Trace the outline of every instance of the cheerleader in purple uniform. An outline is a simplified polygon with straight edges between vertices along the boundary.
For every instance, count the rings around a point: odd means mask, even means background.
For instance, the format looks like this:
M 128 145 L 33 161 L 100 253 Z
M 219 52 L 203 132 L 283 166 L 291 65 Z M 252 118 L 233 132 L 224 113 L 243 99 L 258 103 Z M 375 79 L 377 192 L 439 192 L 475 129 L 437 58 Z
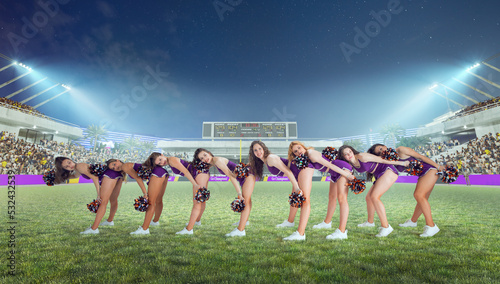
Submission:
M 297 156 L 306 155 L 311 162 L 303 169 L 299 169 L 295 166 L 290 167 L 296 178 L 306 200 L 304 202 L 301 208 L 298 230 L 288 237 L 284 238 L 284 240 L 305 240 L 305 230 L 310 213 L 310 194 L 312 186 L 312 176 L 315 168 L 331 171 L 337 173 L 350 180 L 355 177 L 349 172 L 340 168 L 334 164 L 323 158 L 321 153 L 315 150 L 311 147 L 306 147 L 302 142 L 296 141 L 292 141 L 289 147 L 288 156 L 288 160 L 291 161 Z M 288 223 L 293 220 L 298 209 L 291 207 Z
M 299 185 L 292 171 L 287 165 L 289 164 L 288 159 L 278 157 L 278 156 L 271 153 L 265 144 L 261 141 L 253 141 L 250 147 L 249 159 L 249 163 L 258 181 L 262 178 L 263 170 L 263 165 L 265 164 L 270 172 L 274 175 L 279 176 L 287 176 L 289 180 L 292 184 L 292 192 L 300 193 Z M 290 207 L 290 212 L 294 212 L 290 214 L 290 221 L 286 220 L 281 224 L 277 225 L 277 227 L 292 227 L 295 225 L 293 221 L 298 208 L 294 207 Z M 291 167 L 295 167 L 293 164 Z
M 360 227 L 374 227 L 374 215 L 376 211 L 381 223 L 381 227 L 379 228 L 379 232 L 375 237 L 386 237 L 394 230 L 388 223 L 384 205 L 380 199 L 383 194 L 394 184 L 398 177 L 398 173 L 393 165 L 397 165 L 407 167 L 410 162 L 396 161 L 389 161 L 368 153 L 360 153 L 350 146 L 345 145 L 339 148 L 339 157 L 352 165 L 354 169 L 360 173 L 367 172 L 368 181 L 370 180 L 372 175 L 375 177 L 376 181 L 370 189 L 366 197 L 368 216 L 367 222 L 357 225 Z
M 233 237 L 237 236 L 241 237 L 246 235 L 245 226 L 250 214 L 252 204 L 251 201 L 251 196 L 253 192 L 255 183 L 255 177 L 251 169 L 247 177 L 237 179 L 233 172 L 235 171 L 236 164 L 223 157 L 214 157 L 212 153 L 207 150 L 201 148 L 196 150 L 194 159 L 197 159 L 211 166 L 215 166 L 221 174 L 228 176 L 234 187 L 237 193 L 237 198 L 245 202 L 245 208 L 241 213 L 239 225 L 231 232 L 225 235 L 228 237 Z
M 97 211 L 94 223 L 80 234 L 99 234 L 98 226 L 113 226 L 114 224 L 113 219 L 118 207 L 118 203 L 117 199 L 120 192 L 123 180 L 123 176 L 121 172 L 114 171 L 110 169 L 106 170 L 103 175 L 99 177 L 91 174 L 89 170 L 89 165 L 84 163 L 76 163 L 70 159 L 65 157 L 57 157 L 55 160 L 55 174 L 56 178 L 55 183 L 63 183 L 70 179 L 77 178 L 81 176 L 86 179 L 92 179 L 97 191 L 97 196 L 96 200 L 100 201 L 100 205 Z M 112 204 L 110 210 L 107 220 L 101 223 L 101 221 L 105 214 L 108 201 Z
M 192 163 L 183 160 L 176 157 L 167 157 L 159 153 L 155 153 L 155 165 L 163 167 L 169 165 L 174 173 L 180 175 L 185 176 L 193 185 L 193 206 L 189 222 L 186 225 L 184 229 L 176 233 L 180 235 L 192 235 L 194 225 L 201 226 L 201 218 L 206 206 L 205 202 L 200 203 L 194 199 L 196 193 L 200 187 L 207 187 L 209 179 L 209 172 L 207 168 L 199 171 L 194 167 Z
M 418 181 L 414 193 L 414 197 L 417 203 L 412 217 L 402 224 L 398 225 L 402 227 L 416 227 L 418 218 L 423 214 L 426 222 L 423 234 L 419 235 L 422 237 L 430 237 L 438 233 L 439 229 L 433 221 L 430 205 L 428 201 L 430 195 L 438 178 L 437 172 L 444 170 L 444 166 L 440 166 L 430 159 L 418 153 L 410 148 L 401 146 L 396 149 L 401 161 L 410 161 L 417 160 L 421 161 L 423 168 L 422 172 L 418 176 Z M 387 150 L 387 146 L 380 144 L 374 144 L 367 152 L 380 156 L 383 151 Z M 396 169 L 401 172 L 405 171 L 405 168 L 400 166 L 396 166 Z
M 348 192 L 347 181 L 352 180 L 355 176 L 346 177 L 337 172 L 331 170 L 321 164 L 322 163 L 312 162 L 314 167 L 321 172 L 327 172 L 330 174 L 329 197 L 327 212 L 325 219 L 322 223 L 313 226 L 313 229 L 327 229 L 331 228 L 331 220 L 335 211 L 337 200 L 339 204 L 340 214 L 339 227 L 331 234 L 326 237 L 328 239 L 347 239 L 347 233 L 346 226 L 349 213 L 349 207 L 347 199 Z M 344 161 L 336 159 L 330 163 L 347 172 L 352 173 L 352 166 L 348 163 Z M 322 154 L 322 158 L 329 162 L 331 161 Z

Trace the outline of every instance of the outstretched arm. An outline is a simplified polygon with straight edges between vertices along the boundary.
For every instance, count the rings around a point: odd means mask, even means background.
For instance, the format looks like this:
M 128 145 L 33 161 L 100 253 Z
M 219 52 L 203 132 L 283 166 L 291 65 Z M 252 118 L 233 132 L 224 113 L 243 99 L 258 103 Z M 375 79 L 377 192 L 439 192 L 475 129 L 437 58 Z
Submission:
M 281 159 L 278 156 L 274 155 L 269 155 L 267 159 L 267 164 L 270 166 L 278 168 L 281 172 L 283 172 L 285 176 L 287 176 L 289 180 L 292 184 L 294 193 L 295 192 L 299 192 L 300 190 L 298 183 L 295 177 L 292 172 L 287 165 L 285 165 Z
M 97 199 L 101 200 L 100 199 L 100 190 L 99 177 L 94 175 L 90 173 L 89 166 L 88 164 L 84 163 L 78 163 L 76 166 L 76 170 L 81 174 L 83 174 L 91 178 L 93 182 L 96 189 L 97 195 Z
M 323 158 L 321 153 L 315 150 L 309 148 L 308 153 L 309 157 L 312 162 L 319 163 L 324 166 L 336 172 L 350 180 L 354 179 L 354 177 L 351 173 L 347 171 L 342 169 L 328 161 Z
M 409 165 L 409 161 L 391 161 L 383 159 L 381 157 L 368 153 L 360 153 L 356 155 L 359 160 L 363 162 L 373 162 L 387 164 L 394 165 L 398 165 L 406 167 Z
M 122 171 L 134 178 L 141 189 L 141 190 L 143 193 L 144 198 L 148 198 L 147 190 L 144 184 L 144 181 L 139 177 L 137 173 L 133 168 L 134 164 L 132 163 L 124 163 L 122 167 Z
M 242 192 L 239 184 L 234 175 L 229 169 L 227 166 L 228 159 L 221 157 L 217 157 L 217 159 L 214 158 L 215 162 L 215 166 L 221 170 L 226 176 L 228 176 L 234 187 L 238 195 L 238 199 L 243 200 Z
M 401 156 L 402 155 L 410 156 L 422 161 L 433 166 L 437 169 L 439 170 L 443 170 L 444 168 L 444 166 L 440 166 L 435 162 L 429 158 L 420 154 L 414 150 L 410 148 L 402 146 L 401 146 L 396 149 L 397 153 Z
M 199 188 L 201 186 L 197 184 L 195 180 L 192 176 L 191 174 L 182 163 L 181 163 L 179 158 L 175 157 L 169 157 L 167 158 L 170 166 L 175 168 L 177 169 L 184 174 L 185 177 L 192 183 L 195 188 Z

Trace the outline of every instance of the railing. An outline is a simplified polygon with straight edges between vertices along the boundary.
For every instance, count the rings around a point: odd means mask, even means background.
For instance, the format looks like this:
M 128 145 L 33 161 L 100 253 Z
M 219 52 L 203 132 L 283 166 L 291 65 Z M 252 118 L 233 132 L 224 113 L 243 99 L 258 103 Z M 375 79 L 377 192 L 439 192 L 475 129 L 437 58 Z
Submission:
M 0 101 L 0 106 L 8 109 L 12 109 L 31 115 L 38 117 L 56 122 L 70 126 L 81 128 L 78 125 L 71 123 L 55 118 L 45 115 L 37 111 L 34 111 L 21 108 L 18 107 L 7 103 L 1 102 Z
M 500 106 L 500 101 L 496 101 L 498 102 L 493 103 L 477 108 L 472 109 L 468 111 L 461 113 L 457 113 L 452 117 L 451 117 L 446 121 L 448 121 L 461 117 L 467 116 L 471 114 L 483 111 L 487 109 L 495 108 Z

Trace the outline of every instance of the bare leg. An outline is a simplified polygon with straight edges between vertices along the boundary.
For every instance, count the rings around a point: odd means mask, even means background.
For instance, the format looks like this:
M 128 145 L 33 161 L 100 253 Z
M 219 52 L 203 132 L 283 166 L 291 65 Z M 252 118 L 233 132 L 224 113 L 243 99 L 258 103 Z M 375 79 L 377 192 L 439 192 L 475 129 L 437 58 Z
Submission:
M 193 205 L 190 217 L 190 219 L 186 228 L 189 232 L 193 229 L 195 222 L 200 221 L 206 205 L 205 202 L 201 203 L 195 200 L 194 199 L 195 196 L 198 189 L 193 186 Z M 195 179 L 196 183 L 201 186 L 207 187 L 209 179 L 209 175 L 207 174 L 198 174 Z
M 155 176 L 151 176 L 148 187 L 148 190 L 149 206 L 145 214 L 145 217 L 144 222 L 142 226 L 143 230 L 147 230 L 149 227 L 154 215 L 156 211 L 156 203 L 162 190 L 162 186 L 165 178 L 167 177 L 159 178 Z
M 414 198 L 416 199 L 417 203 L 412 220 L 412 222 L 415 217 L 415 223 L 422 212 L 426 221 L 426 225 L 433 227 L 434 223 L 432 217 L 431 209 L 430 205 L 428 201 L 430 195 L 438 178 L 435 170 L 431 170 L 423 176 L 418 180 L 414 194 Z M 418 214 L 418 216 L 414 215 Z
M 254 175 L 250 175 L 246 178 L 245 182 L 242 187 L 242 191 L 243 197 L 245 200 L 245 207 L 243 211 L 241 213 L 240 220 L 238 228 L 238 230 L 243 231 L 245 228 L 246 223 L 249 218 L 252 206 L 251 196 L 253 192 L 255 184 L 255 177 Z
M 108 222 L 112 222 L 113 220 L 118 207 L 118 197 L 121 190 L 123 179 L 119 179 L 116 183 L 116 184 L 111 195 L 109 200 L 110 204 L 110 210 L 109 215 L 107 219 Z
M 101 203 L 96 213 L 95 219 L 93 224 L 91 228 L 95 231 L 97 229 L 100 223 L 106 212 L 107 204 L 109 200 L 115 186 L 117 182 L 117 180 L 104 177 L 101 183 L 100 194 L 101 199 Z
M 161 189 L 156 201 L 156 206 L 153 222 L 158 222 L 160 218 L 163 208 L 163 197 L 165 193 L 168 181 L 168 177 L 167 175 L 164 179 L 162 186 L 161 184 Z
M 329 189 L 329 199 L 328 203 L 327 212 L 324 222 L 325 223 L 330 223 L 333 216 L 336 208 L 337 198 L 337 188 L 336 183 L 330 182 Z
M 301 208 L 299 225 L 297 230 L 301 236 L 305 234 L 305 230 L 308 220 L 310 213 L 310 196 L 312 185 L 312 176 L 315 170 L 311 168 L 307 168 L 302 170 L 299 174 L 298 180 L 299 186 L 303 194 L 306 199 L 303 203 Z
M 347 179 L 343 176 L 338 179 L 336 183 L 336 187 L 340 211 L 339 231 L 340 230 L 343 234 L 345 232 L 346 226 L 347 221 L 349 213 L 349 206 L 347 200 L 348 190 L 347 183 Z
M 392 186 L 397 179 L 398 175 L 388 169 L 376 182 L 371 188 L 367 195 L 366 199 L 371 201 L 377 214 L 379 217 L 382 227 L 386 228 L 389 226 L 386 215 L 385 207 L 380 199 L 383 194 Z

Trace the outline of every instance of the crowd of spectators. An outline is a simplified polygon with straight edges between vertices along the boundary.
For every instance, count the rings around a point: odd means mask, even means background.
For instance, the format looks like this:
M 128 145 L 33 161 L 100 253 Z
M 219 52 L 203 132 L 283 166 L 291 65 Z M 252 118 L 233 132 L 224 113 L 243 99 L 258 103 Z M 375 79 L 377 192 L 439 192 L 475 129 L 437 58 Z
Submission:
M 462 174 L 500 174 L 500 132 L 495 135 L 491 133 L 482 137 L 471 140 L 460 150 L 445 156 L 441 155 L 437 158 L 437 162 L 441 164 L 451 164 L 456 166 Z
M 440 154 L 449 150 L 453 147 L 461 144 L 459 142 L 457 139 L 452 139 L 446 142 L 436 142 L 423 146 L 418 146 L 417 151 L 418 152 L 430 158 Z
M 141 163 L 146 160 L 150 152 L 136 150 L 134 151 L 103 148 L 93 151 L 74 144 L 60 143 L 53 141 L 41 140 L 40 143 L 35 144 L 16 137 L 13 133 L 4 132 L 0 132 L 1 174 L 7 174 L 9 169 L 13 170 L 17 174 L 39 175 L 54 167 L 54 158 L 58 156 L 64 156 L 69 158 L 78 163 L 86 163 L 90 164 L 99 163 L 103 163 L 109 159 L 114 158 L 120 159 L 124 162 L 136 162 Z
M 4 97 L 0 97 L 0 106 L 2 106 L 11 109 L 17 110 L 28 114 L 33 115 L 44 118 L 49 118 L 31 106 L 15 101 L 8 99 Z
M 486 101 L 480 102 L 476 104 L 469 106 L 466 107 L 458 112 L 453 116 L 448 119 L 448 121 L 454 119 L 472 114 L 485 110 L 496 107 L 500 106 L 500 98 L 497 97 Z

